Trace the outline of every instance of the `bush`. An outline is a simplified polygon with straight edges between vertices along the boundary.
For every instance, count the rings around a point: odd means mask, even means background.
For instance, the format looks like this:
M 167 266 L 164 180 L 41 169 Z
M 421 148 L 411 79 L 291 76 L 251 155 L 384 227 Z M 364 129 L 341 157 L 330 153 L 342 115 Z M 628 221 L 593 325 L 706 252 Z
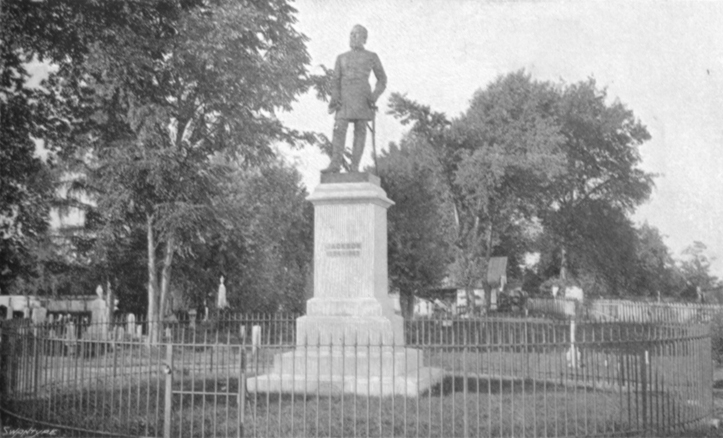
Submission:
M 711 333 L 712 355 L 713 359 L 718 366 L 723 365 L 723 314 L 717 312 L 711 321 Z

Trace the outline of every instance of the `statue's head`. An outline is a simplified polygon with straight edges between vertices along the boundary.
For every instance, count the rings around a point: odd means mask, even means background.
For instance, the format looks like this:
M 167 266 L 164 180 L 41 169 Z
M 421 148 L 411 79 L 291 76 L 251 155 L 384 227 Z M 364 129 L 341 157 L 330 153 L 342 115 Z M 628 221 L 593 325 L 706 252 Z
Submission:
M 367 40 L 368 33 L 366 28 L 362 26 L 357 24 L 352 28 L 350 36 L 350 47 L 353 49 L 359 49 L 363 48 Z

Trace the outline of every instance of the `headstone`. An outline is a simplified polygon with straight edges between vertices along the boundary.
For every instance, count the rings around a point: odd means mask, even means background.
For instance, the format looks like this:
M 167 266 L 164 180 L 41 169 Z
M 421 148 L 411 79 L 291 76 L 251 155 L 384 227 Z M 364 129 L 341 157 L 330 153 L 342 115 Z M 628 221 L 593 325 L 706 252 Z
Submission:
M 217 295 L 217 309 L 224 309 L 229 307 L 229 306 L 226 294 L 226 288 L 224 284 L 224 277 L 221 275 L 219 289 Z
M 189 311 L 190 327 L 191 329 L 195 329 L 196 327 L 197 310 L 196 309 L 192 309 Z
M 46 321 L 47 308 L 40 307 L 36 307 L 32 309 L 32 321 L 34 328 L 34 332 L 36 337 L 40 335 L 41 331 L 41 327 Z
M 567 287 L 565 291 L 565 298 L 566 298 L 579 301 L 583 301 L 584 297 L 583 291 L 580 287 L 576 286 L 570 286 L 572 287 Z
M 66 335 L 65 339 L 68 350 L 69 355 L 74 356 L 76 352 L 77 344 L 77 340 L 76 325 L 72 319 L 66 324 Z
M 47 310 L 46 308 L 42 307 L 35 307 L 37 308 L 33 308 L 32 317 L 33 324 L 42 324 L 46 322 Z
M 552 286 L 551 290 L 553 298 L 557 297 L 559 290 L 559 286 L 555 286 L 557 285 L 553 286 Z
M 101 298 L 97 298 L 90 303 L 91 317 L 90 326 L 88 332 L 89 336 L 94 339 L 107 339 L 107 335 L 109 330 L 109 309 L 105 300 Z
M 252 354 L 256 354 L 258 351 L 261 344 L 261 326 L 255 324 L 252 328 L 251 342 L 252 344 Z
M 126 317 L 126 325 L 127 333 L 131 335 L 135 334 L 136 330 L 136 318 L 134 314 L 133 313 L 129 313 Z
M 296 350 L 276 355 L 271 373 L 247 379 L 248 392 L 279 392 L 314 393 L 321 388 L 331 388 L 335 391 L 368 395 L 418 395 L 442 380 L 443 370 L 422 367 L 422 351 L 404 346 L 403 318 L 396 313 L 388 292 L 387 255 L 387 229 L 386 210 L 393 204 L 380 186 L 379 177 L 362 173 L 339 174 L 322 174 L 322 182 L 308 199 L 314 204 L 314 296 L 307 303 L 306 315 L 296 320 Z

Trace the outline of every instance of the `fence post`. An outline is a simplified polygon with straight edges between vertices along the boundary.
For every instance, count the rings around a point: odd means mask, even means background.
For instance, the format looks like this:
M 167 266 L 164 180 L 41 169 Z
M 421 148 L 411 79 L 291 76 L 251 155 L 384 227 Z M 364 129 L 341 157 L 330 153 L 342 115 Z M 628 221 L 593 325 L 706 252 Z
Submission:
M 117 375 L 117 351 L 118 349 L 116 348 L 115 341 L 112 345 L 113 357 L 113 371 L 114 385 L 115 383 L 115 379 Z
M 647 430 L 648 422 L 647 420 L 648 388 L 647 389 L 648 383 L 646 362 L 647 356 L 647 349 L 640 352 L 640 373 L 641 395 L 642 421 L 643 426 L 643 430 Z
M 5 351 L 8 351 L 9 346 L 9 342 L 7 343 L 8 345 L 4 345 L 3 340 L 3 325 L 0 321 L 0 401 L 5 401 L 6 381 L 6 374 Z
M 6 379 L 5 368 L 4 351 L 7 351 L 7 346 L 3 344 L 3 323 L 4 322 L 0 321 L 0 401 L 4 406 L 6 402 L 5 395 L 5 385 Z M 0 412 L 0 435 L 1 437 L 4 430 L 3 419 L 3 414 L 4 413 Z
M 39 358 L 38 349 L 39 337 L 35 336 L 33 339 L 33 357 L 34 355 L 33 362 L 34 366 L 33 367 L 33 385 L 34 393 L 37 397 L 39 390 L 39 373 L 40 375 Z
M 246 366 L 246 358 L 243 340 L 240 349 L 239 373 L 238 376 L 239 380 L 238 387 L 238 429 L 238 438 L 242 438 L 244 436 L 245 414 L 246 388 L 245 370 Z
M 172 384 L 173 362 L 173 356 L 172 354 L 173 344 L 169 342 L 166 345 L 166 361 L 164 369 L 165 375 L 165 390 L 164 413 L 164 419 L 163 438 L 171 438 L 171 423 L 172 401 Z

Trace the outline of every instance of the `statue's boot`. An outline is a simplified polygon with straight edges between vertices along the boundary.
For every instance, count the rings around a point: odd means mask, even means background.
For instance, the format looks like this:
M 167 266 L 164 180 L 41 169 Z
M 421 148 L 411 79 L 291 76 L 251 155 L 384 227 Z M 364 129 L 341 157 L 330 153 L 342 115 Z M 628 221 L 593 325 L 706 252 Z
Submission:
M 359 172 L 359 165 L 362 158 L 365 145 L 366 133 L 367 126 L 365 120 L 355 120 L 354 125 L 354 138 L 351 161 L 350 172 Z
M 331 162 L 330 162 L 329 166 L 321 171 L 323 173 L 339 173 L 341 169 L 341 164 L 343 148 L 340 152 L 336 146 L 333 146 Z
M 335 122 L 332 139 L 332 154 L 331 161 L 328 167 L 320 172 L 324 173 L 340 173 L 345 143 L 348 121 L 344 120 L 336 120 Z

